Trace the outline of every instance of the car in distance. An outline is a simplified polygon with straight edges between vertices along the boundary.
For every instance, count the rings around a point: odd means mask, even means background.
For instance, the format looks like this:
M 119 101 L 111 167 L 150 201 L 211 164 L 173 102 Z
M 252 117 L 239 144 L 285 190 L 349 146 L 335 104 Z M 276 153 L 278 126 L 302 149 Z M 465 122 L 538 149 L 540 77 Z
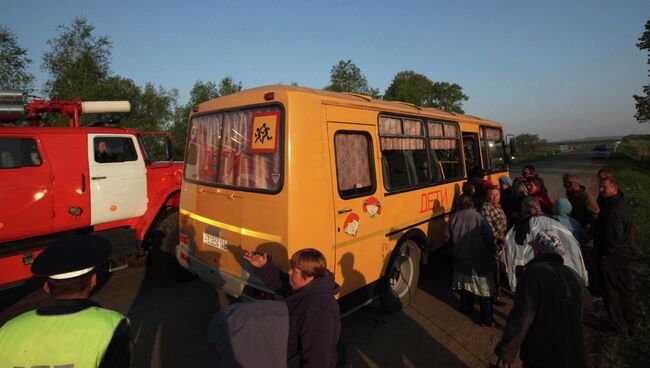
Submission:
M 592 159 L 603 158 L 608 158 L 610 157 L 610 153 L 608 148 L 604 145 L 596 145 L 591 152 L 591 155 Z

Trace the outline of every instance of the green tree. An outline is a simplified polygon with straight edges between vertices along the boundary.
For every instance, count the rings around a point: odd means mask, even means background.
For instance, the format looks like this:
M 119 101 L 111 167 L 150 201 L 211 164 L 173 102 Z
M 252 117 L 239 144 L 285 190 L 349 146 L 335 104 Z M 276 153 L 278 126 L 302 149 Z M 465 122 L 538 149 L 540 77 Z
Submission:
M 220 92 L 215 82 L 211 81 L 205 82 L 198 80 L 194 85 L 190 92 L 190 99 L 187 105 L 189 110 L 192 106 L 196 105 L 209 100 L 216 98 L 220 96 Z M 189 115 L 189 111 L 187 111 L 187 115 Z M 222 79 L 222 84 L 224 82 Z
M 98 37 L 93 35 L 94 27 L 83 18 L 75 18 L 69 26 L 59 26 L 57 30 L 61 33 L 47 42 L 50 48 L 43 56 L 42 69 L 51 76 L 45 83 L 45 91 L 51 96 L 57 95 L 63 99 L 70 99 L 82 96 L 89 98 L 95 98 L 89 93 L 97 90 L 95 85 L 99 84 L 110 76 L 110 68 L 112 43 L 107 36 Z
M 92 98 L 84 98 L 88 101 L 92 100 L 103 101 L 116 101 L 125 100 L 131 102 L 131 111 L 128 113 L 122 113 L 109 116 L 112 118 L 118 119 L 121 126 L 128 127 L 134 127 L 139 128 L 139 124 L 135 118 L 134 112 L 142 93 L 141 88 L 137 86 L 133 80 L 116 76 L 112 76 L 88 88 L 87 94 Z M 83 114 L 79 116 L 81 126 L 95 121 L 106 116 L 86 115 Z
M 538 138 L 540 137 L 536 134 L 530 134 L 526 133 L 524 134 L 520 134 L 515 137 L 517 148 L 520 152 L 533 152 L 541 150 L 544 146 L 548 144 L 547 140 Z
M 215 82 L 211 81 L 205 82 L 197 80 L 190 92 L 190 99 L 185 105 L 177 106 L 174 115 L 174 123 L 171 129 L 173 143 L 174 159 L 182 159 L 183 157 L 187 135 L 188 125 L 190 112 L 193 106 L 220 96 L 220 91 Z M 224 87 L 222 92 L 227 92 L 226 89 L 233 90 L 232 85 L 232 78 L 228 78 L 224 78 L 219 85 Z M 224 84 L 225 79 L 230 80 Z M 241 91 L 241 83 L 239 83 L 239 88 Z
M 449 112 L 460 113 L 464 113 L 462 107 L 463 101 L 467 101 L 468 97 L 463 93 L 461 85 L 444 82 L 432 82 L 427 76 L 411 71 L 403 71 L 396 74 L 384 96 L 384 100 L 394 100 L 412 103 L 418 106 L 439 108 Z
M 366 77 L 362 74 L 360 69 L 349 59 L 347 60 L 341 60 L 330 69 L 330 84 L 323 89 L 335 92 L 346 92 L 367 95 L 376 98 L 380 97 L 378 89 L 372 88 L 368 85 Z
M 433 83 L 427 76 L 411 71 L 401 71 L 395 75 L 393 80 L 387 89 L 384 95 L 384 100 L 390 100 L 408 102 L 420 106 L 428 106 L 430 103 L 431 92 L 433 88 Z
M 33 61 L 27 57 L 27 50 L 20 47 L 17 41 L 14 33 L 9 30 L 6 26 L 0 24 L 0 89 L 11 89 L 20 90 L 24 92 L 30 92 L 32 88 L 32 84 L 34 80 L 34 76 L 28 71 L 28 67 Z
M 643 91 L 646 95 L 634 95 L 633 98 L 635 99 L 637 112 L 635 117 L 639 123 L 646 123 L 650 122 L 650 83 L 643 86 Z M 648 20 L 645 25 L 645 31 L 639 39 L 639 42 L 635 45 L 641 50 L 647 50 L 648 54 L 648 65 L 650 65 L 650 20 Z M 649 78 L 650 76 L 650 68 L 649 70 Z
M 435 82 L 433 85 L 431 97 L 431 106 L 433 107 L 442 109 L 446 111 L 463 114 L 464 112 L 462 105 L 463 101 L 466 101 L 470 98 L 462 92 L 462 87 L 456 83 L 440 82 Z
M 100 100 L 128 100 L 131 104 L 131 112 L 117 115 L 121 126 L 137 128 L 144 131 L 158 131 L 171 129 L 174 121 L 174 113 L 177 107 L 178 92 L 173 89 L 168 91 L 149 82 L 142 88 L 136 85 L 133 80 L 113 75 L 110 68 L 112 43 L 107 36 L 94 36 L 94 26 L 83 18 L 75 18 L 70 25 L 58 27 L 59 35 L 47 41 L 50 48 L 44 55 L 42 69 L 50 74 L 44 90 L 52 98 L 56 96 L 61 99 L 72 99 L 83 96 L 85 101 Z M 46 117 L 46 124 L 59 125 L 67 125 L 67 119 L 51 114 Z M 81 125 L 97 120 L 97 116 L 80 115 Z
M 117 76 L 111 76 L 89 88 L 89 93 L 95 100 L 104 100 L 108 101 L 121 100 L 136 101 L 139 97 L 141 92 L 140 87 L 137 86 L 133 80 Z
M 138 99 L 132 105 L 131 121 L 133 122 L 133 126 L 144 131 L 168 131 L 172 128 L 174 115 L 174 107 L 176 106 L 178 98 L 178 91 L 174 89 L 169 91 L 160 86 L 156 87 L 153 83 L 148 82 L 142 90 Z
M 218 92 L 219 96 L 224 96 L 242 91 L 243 87 L 241 82 L 234 82 L 233 78 L 229 76 L 223 78 L 219 84 Z
M 133 126 L 143 131 L 153 132 L 160 131 L 172 131 L 178 99 L 178 91 L 175 89 L 167 90 L 160 86 L 156 86 L 152 83 L 146 83 L 138 97 L 132 104 L 132 111 L 128 120 L 124 126 Z M 155 160 L 164 160 L 166 156 L 164 140 L 160 135 L 143 135 L 143 141 L 149 154 L 150 159 Z

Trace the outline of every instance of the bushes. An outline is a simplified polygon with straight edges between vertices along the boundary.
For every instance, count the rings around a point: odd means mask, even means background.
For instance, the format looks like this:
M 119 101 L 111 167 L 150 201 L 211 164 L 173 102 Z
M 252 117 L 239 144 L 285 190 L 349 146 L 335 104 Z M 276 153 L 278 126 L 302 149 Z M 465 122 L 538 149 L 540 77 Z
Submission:
M 623 138 L 617 148 L 617 153 L 623 156 L 643 163 L 646 165 L 650 165 L 650 135 L 631 135 Z

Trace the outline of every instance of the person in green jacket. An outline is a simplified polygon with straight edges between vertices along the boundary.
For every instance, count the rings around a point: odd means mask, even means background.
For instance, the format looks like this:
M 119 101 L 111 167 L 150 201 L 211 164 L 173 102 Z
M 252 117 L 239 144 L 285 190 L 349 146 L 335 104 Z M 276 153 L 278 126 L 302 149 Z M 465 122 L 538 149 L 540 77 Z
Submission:
M 133 345 L 131 341 L 130 324 L 128 318 L 119 313 L 102 308 L 88 298 L 96 283 L 95 267 L 107 261 L 111 251 L 111 244 L 106 240 L 97 236 L 80 236 L 63 240 L 47 248 L 37 257 L 32 265 L 32 273 L 38 276 L 46 276 L 47 280 L 43 288 L 53 299 L 53 303 L 45 307 L 25 313 L 9 321 L 0 328 L 0 360 L 3 366 L 14 367 L 54 366 L 77 367 L 129 367 Z

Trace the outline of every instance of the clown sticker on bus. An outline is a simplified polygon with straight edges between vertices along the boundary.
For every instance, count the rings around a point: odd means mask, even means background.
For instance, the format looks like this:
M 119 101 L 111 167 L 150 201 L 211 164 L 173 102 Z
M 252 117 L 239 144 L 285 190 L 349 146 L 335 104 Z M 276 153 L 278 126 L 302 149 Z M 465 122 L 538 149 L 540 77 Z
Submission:
M 370 216 L 370 218 L 374 218 L 378 213 L 380 215 L 382 211 L 382 204 L 376 197 L 372 196 L 363 201 L 363 212 L 367 212 Z
M 345 233 L 352 236 L 356 236 L 357 234 L 358 229 L 360 225 L 360 217 L 356 213 L 352 213 L 347 216 L 347 217 L 343 224 L 344 230 Z

